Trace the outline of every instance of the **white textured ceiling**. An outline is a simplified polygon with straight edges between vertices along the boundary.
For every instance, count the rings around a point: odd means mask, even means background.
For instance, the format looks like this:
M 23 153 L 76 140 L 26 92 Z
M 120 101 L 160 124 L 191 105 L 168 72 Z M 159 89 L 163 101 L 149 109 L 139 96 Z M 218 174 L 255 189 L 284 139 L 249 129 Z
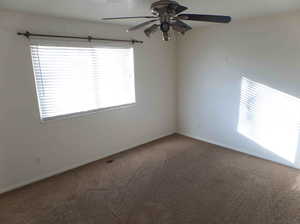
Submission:
M 150 15 L 150 4 L 156 0 L 0 0 L 0 8 L 40 14 L 50 15 L 58 17 L 73 18 L 95 21 L 99 21 L 103 17 L 127 16 Z M 265 15 L 300 9 L 300 0 L 179 0 L 178 2 L 188 7 L 187 13 L 219 14 L 232 16 L 235 19 Z M 127 24 L 134 24 L 144 20 L 129 20 L 124 22 Z M 120 23 L 120 21 L 114 21 L 114 23 Z

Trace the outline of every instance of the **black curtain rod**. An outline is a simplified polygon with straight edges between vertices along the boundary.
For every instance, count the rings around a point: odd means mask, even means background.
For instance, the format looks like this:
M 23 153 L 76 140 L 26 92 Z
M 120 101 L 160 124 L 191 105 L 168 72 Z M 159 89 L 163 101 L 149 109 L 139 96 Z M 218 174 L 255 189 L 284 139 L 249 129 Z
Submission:
M 101 38 L 89 36 L 85 37 L 79 36 L 69 36 L 57 35 L 39 34 L 31 33 L 28 31 L 24 32 L 26 33 L 18 32 L 17 35 L 20 35 L 24 36 L 28 38 L 33 37 L 44 37 L 57 38 L 74 39 L 78 39 L 92 41 L 94 40 L 99 41 L 104 41 L 121 42 L 128 42 L 133 44 L 138 43 L 142 44 L 143 42 L 143 41 L 132 39 L 131 40 L 117 39 Z

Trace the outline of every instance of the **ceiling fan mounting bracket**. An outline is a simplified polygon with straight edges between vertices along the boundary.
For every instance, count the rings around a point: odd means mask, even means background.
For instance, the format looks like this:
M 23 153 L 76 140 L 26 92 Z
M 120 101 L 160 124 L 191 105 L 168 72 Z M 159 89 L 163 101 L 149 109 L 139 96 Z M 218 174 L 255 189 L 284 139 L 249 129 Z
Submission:
M 178 2 L 170 0 L 160 0 L 160 1 L 152 3 L 151 8 L 152 12 L 154 15 L 158 15 L 165 12 L 169 14 L 170 14 L 174 13 L 175 16 L 175 10 L 175 9 L 181 6 L 180 5 Z

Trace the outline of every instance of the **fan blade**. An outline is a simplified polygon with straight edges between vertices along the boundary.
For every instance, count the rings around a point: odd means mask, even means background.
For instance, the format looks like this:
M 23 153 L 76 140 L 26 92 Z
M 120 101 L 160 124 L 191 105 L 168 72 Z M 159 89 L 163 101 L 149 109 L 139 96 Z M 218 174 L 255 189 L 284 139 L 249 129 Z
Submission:
M 156 32 L 160 26 L 156 24 L 153 24 L 153 25 L 146 29 L 145 30 L 144 32 L 147 37 L 150 37 L 150 35 Z
M 200 21 L 207 22 L 224 23 L 229 23 L 231 21 L 231 17 L 229 16 L 210 15 L 193 14 L 182 14 L 178 15 L 178 18 L 183 20 L 187 20 Z
M 128 29 L 127 32 L 136 30 L 143 27 L 148 25 L 159 20 L 156 19 L 154 20 L 147 21 L 143 23 L 142 23 Z
M 183 22 L 178 19 L 177 18 L 176 22 L 172 23 L 171 25 L 174 30 L 183 34 L 188 31 L 192 29 L 192 27 L 187 24 Z
M 126 19 L 131 19 L 144 18 L 148 19 L 155 18 L 159 18 L 156 16 L 137 16 L 135 17 L 121 17 L 107 18 L 102 18 L 102 20 L 111 20 Z

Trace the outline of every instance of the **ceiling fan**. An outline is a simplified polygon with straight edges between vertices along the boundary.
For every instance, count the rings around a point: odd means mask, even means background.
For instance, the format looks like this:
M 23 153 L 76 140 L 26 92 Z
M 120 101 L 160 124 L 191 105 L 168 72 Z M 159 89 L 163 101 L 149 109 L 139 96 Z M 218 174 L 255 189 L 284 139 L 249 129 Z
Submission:
M 211 15 L 195 14 L 179 14 L 188 9 L 187 7 L 181 5 L 177 2 L 173 0 L 161 0 L 156 2 L 152 3 L 151 8 L 153 16 L 145 16 L 123 17 L 107 18 L 103 18 L 103 20 L 108 20 L 131 19 L 140 19 L 138 18 L 146 19 L 150 19 L 150 20 L 137 25 L 128 29 L 127 31 L 133 31 L 147 26 L 153 24 L 144 30 L 145 35 L 149 37 L 154 33 L 160 29 L 163 34 L 163 39 L 167 42 L 170 38 L 169 32 L 171 28 L 176 32 L 183 34 L 188 31 L 192 29 L 192 27 L 181 20 L 198 21 L 205 22 L 224 23 L 228 23 L 232 20 L 230 16 Z M 156 24 L 157 21 L 160 24 Z

